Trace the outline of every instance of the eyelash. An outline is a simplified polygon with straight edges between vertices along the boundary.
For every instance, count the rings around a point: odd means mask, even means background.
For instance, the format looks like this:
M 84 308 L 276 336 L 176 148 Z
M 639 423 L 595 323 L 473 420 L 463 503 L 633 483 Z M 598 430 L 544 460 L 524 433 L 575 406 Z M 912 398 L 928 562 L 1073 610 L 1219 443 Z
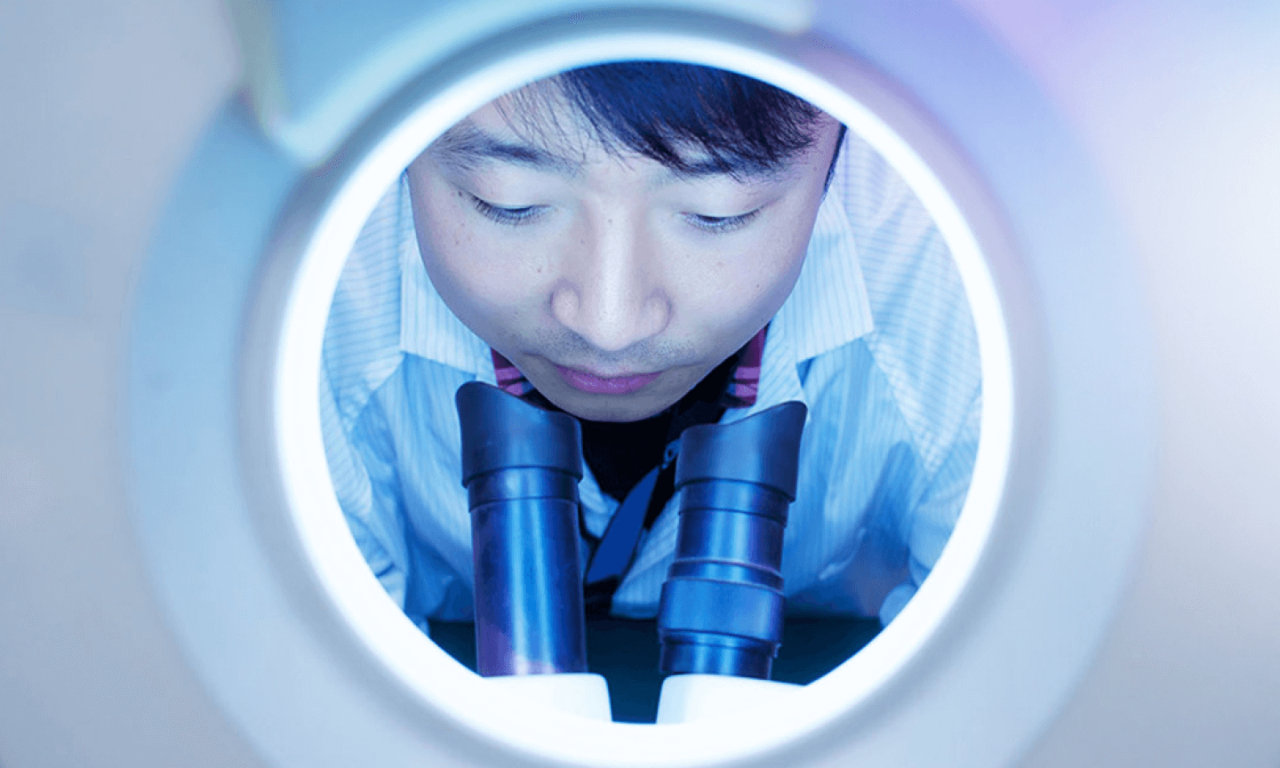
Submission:
M 517 208 L 509 208 L 497 206 L 474 195 L 470 195 L 473 204 L 482 215 L 497 223 L 509 226 L 518 226 L 529 222 L 538 217 L 543 211 L 543 206 L 528 206 Z M 724 234 L 735 231 L 745 226 L 759 214 L 760 208 L 743 214 L 725 217 L 716 217 L 693 214 L 686 214 L 687 220 L 695 227 L 714 234 Z
M 517 226 L 527 223 L 542 214 L 542 206 L 528 206 L 517 208 L 507 208 L 494 205 L 474 195 L 470 195 L 473 204 L 482 215 L 495 222 L 510 226 Z
M 715 234 L 723 234 L 735 231 L 745 226 L 761 212 L 759 208 L 746 213 L 734 216 L 724 217 L 713 217 L 694 214 L 687 214 L 688 221 L 696 227 Z

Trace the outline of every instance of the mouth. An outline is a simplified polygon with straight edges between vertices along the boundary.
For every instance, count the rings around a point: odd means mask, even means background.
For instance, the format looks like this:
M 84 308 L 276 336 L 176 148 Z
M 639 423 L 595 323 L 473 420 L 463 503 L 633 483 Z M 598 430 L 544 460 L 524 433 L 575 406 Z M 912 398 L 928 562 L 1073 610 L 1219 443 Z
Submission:
M 567 385 L 577 390 L 593 394 L 604 394 L 617 395 L 628 394 L 638 391 L 646 386 L 660 375 L 661 372 L 604 376 L 581 370 L 555 365 L 556 370 Z

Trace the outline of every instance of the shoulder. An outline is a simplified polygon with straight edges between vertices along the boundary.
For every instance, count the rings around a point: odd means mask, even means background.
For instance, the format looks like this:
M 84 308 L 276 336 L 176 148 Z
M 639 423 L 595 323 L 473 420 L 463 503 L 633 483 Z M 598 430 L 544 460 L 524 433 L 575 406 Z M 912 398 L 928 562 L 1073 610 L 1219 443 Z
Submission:
M 866 348 L 886 382 L 927 468 L 936 468 L 980 400 L 980 369 L 976 334 L 967 296 L 951 253 L 934 221 L 917 196 L 879 153 L 857 137 L 850 136 L 837 176 L 864 278 L 875 329 L 864 337 Z
M 404 227 L 412 225 L 405 208 L 407 202 L 400 184 L 395 184 L 379 201 L 360 232 L 341 273 L 330 309 L 324 335 L 322 354 L 323 374 L 332 390 L 338 412 L 344 423 L 350 426 L 372 395 L 401 364 L 403 357 L 400 344 L 402 279 L 400 251 L 405 234 Z

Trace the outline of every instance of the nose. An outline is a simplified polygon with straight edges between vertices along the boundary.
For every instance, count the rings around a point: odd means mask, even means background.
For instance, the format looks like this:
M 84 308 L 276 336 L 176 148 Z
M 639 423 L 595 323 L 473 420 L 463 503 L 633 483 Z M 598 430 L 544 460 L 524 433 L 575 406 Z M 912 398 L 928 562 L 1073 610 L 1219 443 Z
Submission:
M 597 223 L 586 223 L 576 249 L 566 257 L 562 279 L 557 283 L 551 298 L 551 310 L 556 320 L 602 352 L 620 352 L 659 333 L 666 328 L 672 313 L 671 301 L 664 285 L 664 261 L 655 244 L 642 227 L 631 224 L 620 217 L 607 217 Z

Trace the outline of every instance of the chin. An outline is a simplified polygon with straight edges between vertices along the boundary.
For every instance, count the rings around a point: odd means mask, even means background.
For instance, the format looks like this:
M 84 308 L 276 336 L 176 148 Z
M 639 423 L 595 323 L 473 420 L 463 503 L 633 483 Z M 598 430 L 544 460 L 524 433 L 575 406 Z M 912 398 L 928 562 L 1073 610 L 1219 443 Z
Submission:
M 549 388 L 538 390 L 549 400 L 562 410 L 580 419 L 599 422 L 630 422 L 642 420 L 658 414 L 680 398 L 678 397 L 668 402 L 663 398 L 646 397 L 604 396 L 562 390 L 558 388 L 552 392 Z
M 648 406 L 626 403 L 591 403 L 573 402 L 562 402 L 549 397 L 550 400 L 563 410 L 580 419 L 601 422 L 633 422 L 648 418 L 666 409 L 667 405 L 659 404 Z

